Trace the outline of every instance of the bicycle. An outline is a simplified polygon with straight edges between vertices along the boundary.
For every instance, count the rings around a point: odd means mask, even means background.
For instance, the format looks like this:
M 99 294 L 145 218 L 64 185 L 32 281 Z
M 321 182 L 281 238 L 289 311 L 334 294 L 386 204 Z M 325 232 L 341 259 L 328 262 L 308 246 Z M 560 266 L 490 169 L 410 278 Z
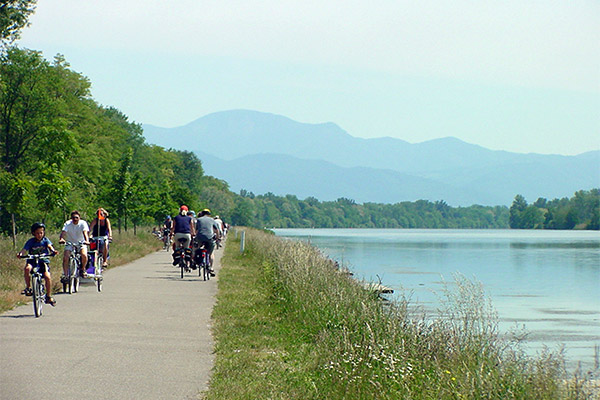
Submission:
M 168 251 L 171 246 L 171 239 L 170 230 L 166 229 L 163 232 L 163 236 L 164 250 L 167 251 Z
M 175 264 L 180 268 L 181 272 L 181 277 L 183 280 L 184 272 L 190 272 L 190 268 L 188 263 L 191 258 L 191 248 L 185 247 L 182 245 L 186 242 L 186 238 L 178 238 L 178 246 L 175 250 L 174 254 L 175 260 L 179 261 Z
M 103 251 L 103 246 L 108 246 L 109 240 L 109 236 L 97 236 L 90 239 L 90 251 L 88 259 L 87 273 L 87 277 L 93 279 L 96 283 L 98 292 L 102 291 L 103 278 L 102 273 L 104 269 L 103 265 L 105 261 Z M 107 253 L 107 259 L 110 257 Z
M 65 242 L 64 245 L 71 245 L 73 248 L 70 253 L 68 265 L 68 275 L 66 276 L 63 274 L 61 277 L 61 282 L 63 286 L 63 292 L 71 294 L 78 292 L 80 284 L 80 278 L 79 273 L 81 266 L 81 253 L 80 255 L 81 248 L 85 243 L 81 241 L 78 243 Z
M 54 256 L 54 254 L 31 254 L 33 255 L 22 256 L 18 257 L 34 261 L 33 266 L 30 273 L 31 277 L 32 292 L 34 313 L 35 317 L 37 318 L 41 316 L 43 312 L 43 305 L 46 299 L 46 291 L 43 274 L 50 256 Z M 44 267 L 42 271 L 42 266 Z
M 195 256 L 195 262 L 198 267 L 199 276 L 203 277 L 204 282 L 205 281 L 210 279 L 211 274 L 210 255 L 207 249 L 203 246 L 196 249 Z

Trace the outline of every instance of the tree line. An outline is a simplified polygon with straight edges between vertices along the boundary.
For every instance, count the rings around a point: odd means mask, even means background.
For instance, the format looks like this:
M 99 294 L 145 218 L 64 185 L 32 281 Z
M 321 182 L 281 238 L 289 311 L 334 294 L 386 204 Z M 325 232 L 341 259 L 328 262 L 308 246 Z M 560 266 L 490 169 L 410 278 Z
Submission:
M 242 198 L 234 216 L 246 225 L 261 227 L 286 228 L 457 228 L 508 228 L 508 209 L 505 205 L 496 207 L 474 205 L 469 207 L 451 207 L 444 201 L 433 202 L 425 200 L 392 204 L 370 203 L 358 204 L 354 200 L 346 198 L 321 202 L 312 196 L 302 200 L 293 195 L 279 196 L 269 193 L 262 195 L 256 195 L 243 189 L 240 193 Z
M 516 196 L 509 210 L 509 227 L 515 229 L 562 229 L 566 230 L 577 229 L 600 230 L 600 189 L 592 189 L 588 191 L 584 190 L 577 191 L 573 197 L 549 200 L 542 198 L 538 198 L 533 204 L 528 204 L 525 198 L 521 195 Z

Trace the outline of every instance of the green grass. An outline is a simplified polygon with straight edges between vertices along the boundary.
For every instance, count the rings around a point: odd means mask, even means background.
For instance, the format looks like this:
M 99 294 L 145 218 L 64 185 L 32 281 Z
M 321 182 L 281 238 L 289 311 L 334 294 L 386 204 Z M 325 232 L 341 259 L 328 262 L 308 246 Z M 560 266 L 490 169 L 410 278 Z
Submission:
M 239 244 L 230 233 L 220 274 L 217 304 L 213 312 L 217 356 L 209 392 L 203 395 L 207 399 L 590 399 L 589 379 L 567 376 L 560 354 L 547 353 L 535 358 L 527 357 L 516 341 L 510 341 L 498 335 L 495 312 L 480 286 L 457 276 L 456 287 L 445 292 L 445 308 L 435 317 L 420 316 L 408 310 L 415 309 L 408 301 L 401 301 L 385 307 L 376 295 L 368 292 L 356 281 L 332 268 L 331 262 L 310 245 L 280 239 L 260 231 L 246 230 L 246 252 L 239 254 Z
M 13 308 L 18 305 L 22 304 L 29 299 L 19 294 L 24 287 L 23 269 L 24 261 L 16 258 L 16 254 L 31 236 L 22 234 L 17 237 L 17 249 L 13 249 L 11 237 L 0 237 L 0 313 Z M 151 233 L 138 230 L 138 234 L 134 235 L 132 231 L 119 233 L 114 231 L 114 237 L 110 249 L 110 267 L 116 267 L 141 257 L 162 247 L 162 242 L 158 241 Z M 55 248 L 59 251 L 59 255 L 51 259 L 51 268 L 54 291 L 60 290 L 60 276 L 62 272 L 62 246 L 58 245 L 58 234 L 49 234 L 48 236 L 53 243 Z

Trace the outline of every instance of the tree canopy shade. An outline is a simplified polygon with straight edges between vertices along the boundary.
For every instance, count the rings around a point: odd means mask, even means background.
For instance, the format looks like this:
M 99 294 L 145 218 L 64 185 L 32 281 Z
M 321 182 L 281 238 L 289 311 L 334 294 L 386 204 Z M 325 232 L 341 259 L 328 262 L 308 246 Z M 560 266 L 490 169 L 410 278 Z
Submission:
M 0 0 L 0 49 L 10 44 L 19 37 L 22 28 L 28 25 L 28 17 L 34 12 L 37 0 Z

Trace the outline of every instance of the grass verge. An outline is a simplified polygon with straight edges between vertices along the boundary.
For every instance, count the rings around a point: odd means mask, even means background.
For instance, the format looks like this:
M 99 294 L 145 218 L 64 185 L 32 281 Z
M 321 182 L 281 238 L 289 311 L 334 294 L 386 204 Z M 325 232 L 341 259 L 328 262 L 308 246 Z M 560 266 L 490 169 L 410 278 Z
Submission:
M 5 237 L 0 237 L 0 313 L 13 308 L 30 300 L 19 293 L 24 287 L 23 269 L 24 261 L 16 258 L 16 254 L 31 236 L 23 234 L 17 237 L 17 249 L 12 248 L 12 239 Z M 158 241 L 155 236 L 148 232 L 139 231 L 135 236 L 132 231 L 115 233 L 110 249 L 110 268 L 122 265 L 162 248 L 162 242 Z M 60 276 L 62 272 L 62 246 L 58 245 L 58 234 L 50 234 L 49 237 L 59 252 L 57 256 L 51 259 L 51 267 L 54 292 L 60 289 Z
M 304 243 L 283 240 L 263 232 L 247 229 L 246 234 L 246 251 L 240 255 L 238 242 L 230 234 L 220 274 L 218 300 L 213 313 L 217 355 L 209 392 L 204 395 L 206 399 L 564 399 L 590 399 L 589 379 L 568 376 L 560 354 L 547 353 L 535 358 L 526 356 L 517 344 L 497 334 L 495 315 L 480 286 L 461 278 L 457 279 L 458 290 L 447 291 L 445 305 L 439 316 L 431 318 L 410 314 L 408 301 L 401 301 L 387 306 L 353 279 L 336 271 L 328 260 L 316 249 Z

